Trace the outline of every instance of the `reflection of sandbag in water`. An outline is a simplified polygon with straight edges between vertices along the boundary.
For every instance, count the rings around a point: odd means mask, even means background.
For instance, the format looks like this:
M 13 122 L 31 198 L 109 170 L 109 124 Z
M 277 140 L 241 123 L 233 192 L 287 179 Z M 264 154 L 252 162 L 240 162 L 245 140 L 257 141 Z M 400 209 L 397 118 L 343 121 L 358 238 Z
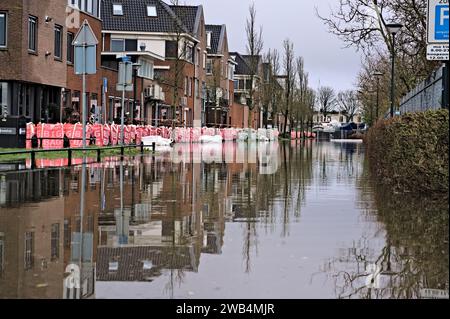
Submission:
M 259 173 L 262 175 L 270 175 L 275 174 L 278 170 L 280 161 L 279 156 L 280 156 L 279 151 L 279 145 L 276 141 L 275 143 L 260 143 L 258 146 L 258 159 Z

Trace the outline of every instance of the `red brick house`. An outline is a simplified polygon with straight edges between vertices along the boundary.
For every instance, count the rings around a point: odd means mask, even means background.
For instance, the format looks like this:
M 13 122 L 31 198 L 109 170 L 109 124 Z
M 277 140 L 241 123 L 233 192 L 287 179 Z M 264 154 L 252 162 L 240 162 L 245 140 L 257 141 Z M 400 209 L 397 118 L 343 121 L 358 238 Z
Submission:
M 201 63 L 205 60 L 203 56 L 206 50 L 205 44 L 206 36 L 203 10 L 202 6 L 171 6 L 159 0 L 145 0 L 141 1 L 123 0 L 104 0 L 102 10 L 103 29 L 102 34 L 104 46 L 102 55 L 103 67 L 113 69 L 116 62 L 116 54 L 120 52 L 128 55 L 132 55 L 140 65 L 145 58 L 151 70 L 150 74 L 144 75 L 144 79 L 157 81 L 158 85 L 147 83 L 142 84 L 145 92 L 155 90 L 160 92 L 157 97 L 151 94 L 144 101 L 144 116 L 147 121 L 155 125 L 172 123 L 172 119 L 176 119 L 176 125 L 200 126 L 202 113 L 202 88 L 205 82 L 204 67 Z

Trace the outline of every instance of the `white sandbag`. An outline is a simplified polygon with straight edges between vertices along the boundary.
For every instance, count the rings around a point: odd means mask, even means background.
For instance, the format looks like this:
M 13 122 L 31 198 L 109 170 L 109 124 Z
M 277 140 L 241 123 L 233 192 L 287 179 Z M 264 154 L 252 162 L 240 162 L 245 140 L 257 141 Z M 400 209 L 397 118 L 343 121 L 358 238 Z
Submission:
M 222 143 L 223 141 L 223 139 L 221 135 L 216 135 L 212 136 L 206 135 L 204 135 L 200 137 L 200 142 L 203 143 Z

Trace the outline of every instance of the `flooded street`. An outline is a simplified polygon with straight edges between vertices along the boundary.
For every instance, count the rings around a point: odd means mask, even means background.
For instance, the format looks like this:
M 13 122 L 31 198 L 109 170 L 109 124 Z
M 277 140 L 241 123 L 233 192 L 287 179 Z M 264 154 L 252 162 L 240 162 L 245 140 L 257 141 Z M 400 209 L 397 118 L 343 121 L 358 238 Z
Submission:
M 1 165 L 0 180 L 0 298 L 126 298 L 229 299 L 264 298 L 268 299 L 339 298 L 424 298 L 424 289 L 436 289 L 435 293 L 448 293 L 449 283 L 448 200 L 430 203 L 423 200 L 387 194 L 371 180 L 363 144 L 308 141 L 303 144 L 262 143 L 258 144 L 228 143 L 221 145 L 176 145 L 171 152 L 125 158 L 108 158 L 103 162 L 68 168 L 43 168 L 33 171 L 11 171 L 27 163 Z

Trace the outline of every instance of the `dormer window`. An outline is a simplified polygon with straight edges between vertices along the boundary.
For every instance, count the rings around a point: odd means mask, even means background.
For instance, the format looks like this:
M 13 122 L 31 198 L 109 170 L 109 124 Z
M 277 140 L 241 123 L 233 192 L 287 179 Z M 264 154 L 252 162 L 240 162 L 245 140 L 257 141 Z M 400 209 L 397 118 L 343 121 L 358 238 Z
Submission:
M 206 33 L 207 39 L 207 48 L 209 49 L 211 48 L 212 32 L 208 32 Z
M 156 17 L 157 15 L 156 6 L 150 5 L 148 5 L 147 8 L 147 16 L 150 17 Z
M 122 16 L 123 16 L 123 8 L 122 4 L 113 4 L 113 15 Z

